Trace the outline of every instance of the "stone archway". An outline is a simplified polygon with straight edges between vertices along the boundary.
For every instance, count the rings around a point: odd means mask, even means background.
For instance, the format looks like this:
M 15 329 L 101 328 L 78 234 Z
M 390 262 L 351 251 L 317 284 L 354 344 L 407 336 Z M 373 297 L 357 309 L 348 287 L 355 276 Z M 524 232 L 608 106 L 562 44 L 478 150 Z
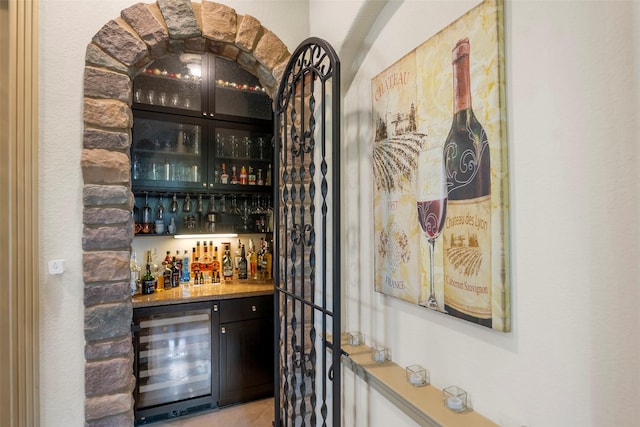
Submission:
M 132 307 L 129 291 L 129 262 L 133 231 L 129 149 L 133 119 L 131 109 L 132 79 L 150 62 L 171 52 L 213 53 L 236 61 L 257 77 L 273 99 L 290 55 L 284 43 L 251 15 L 239 15 L 230 7 L 215 2 L 192 3 L 187 0 L 158 0 L 150 4 L 138 3 L 122 11 L 121 16 L 108 22 L 94 36 L 86 51 L 84 80 L 83 147 L 81 163 L 84 182 L 83 191 L 83 269 L 85 317 L 85 426 L 114 426 L 133 425 L 133 391 L 134 387 L 132 343 L 131 333 Z

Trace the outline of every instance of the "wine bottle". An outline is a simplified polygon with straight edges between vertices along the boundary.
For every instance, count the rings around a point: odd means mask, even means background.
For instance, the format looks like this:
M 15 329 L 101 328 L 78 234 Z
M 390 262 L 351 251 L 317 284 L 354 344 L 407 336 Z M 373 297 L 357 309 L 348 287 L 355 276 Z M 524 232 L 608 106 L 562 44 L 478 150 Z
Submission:
M 233 271 L 234 271 L 231 253 L 228 243 L 225 247 L 223 258 L 222 267 L 223 273 L 223 277 L 225 281 L 233 279 Z
M 156 289 L 156 281 L 151 271 L 151 266 L 148 262 L 146 265 L 146 270 L 145 274 L 142 279 L 142 294 L 149 294 L 153 293 Z
M 238 263 L 238 279 L 247 279 L 248 277 L 247 259 L 246 256 L 244 243 L 241 248 L 241 254 Z
M 249 242 L 249 273 L 252 279 L 257 279 L 257 255 L 253 241 L 253 239 L 250 239 Z
M 452 52 L 454 113 L 452 125 L 444 145 L 444 157 L 448 196 L 447 215 L 443 237 L 443 255 L 445 311 L 454 316 L 489 327 L 492 325 L 491 289 L 491 198 L 489 145 L 485 131 L 477 119 L 472 108 L 470 70 L 470 47 L 469 38 L 464 38 L 457 43 Z

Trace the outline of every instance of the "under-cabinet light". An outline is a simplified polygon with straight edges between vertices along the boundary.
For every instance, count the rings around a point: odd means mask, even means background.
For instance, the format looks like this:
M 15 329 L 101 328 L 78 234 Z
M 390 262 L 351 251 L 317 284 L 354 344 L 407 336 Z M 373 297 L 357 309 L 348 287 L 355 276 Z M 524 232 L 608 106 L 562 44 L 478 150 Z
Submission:
M 221 238 L 233 238 L 239 235 L 236 233 L 219 233 L 217 234 L 178 234 L 174 235 L 174 239 L 192 239 Z

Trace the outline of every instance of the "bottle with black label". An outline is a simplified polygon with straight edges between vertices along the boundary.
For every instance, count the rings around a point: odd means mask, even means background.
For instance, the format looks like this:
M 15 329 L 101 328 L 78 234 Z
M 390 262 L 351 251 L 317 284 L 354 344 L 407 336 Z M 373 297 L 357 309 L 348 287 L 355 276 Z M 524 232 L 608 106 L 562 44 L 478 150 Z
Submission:
M 241 247 L 241 254 L 238 263 L 238 279 L 247 279 L 248 277 L 247 259 L 246 256 L 244 243 Z
M 223 277 L 225 281 L 231 280 L 233 277 L 233 273 L 234 271 L 232 258 L 230 250 L 229 245 L 225 245 L 225 249 L 223 257 L 222 267 L 223 273 Z

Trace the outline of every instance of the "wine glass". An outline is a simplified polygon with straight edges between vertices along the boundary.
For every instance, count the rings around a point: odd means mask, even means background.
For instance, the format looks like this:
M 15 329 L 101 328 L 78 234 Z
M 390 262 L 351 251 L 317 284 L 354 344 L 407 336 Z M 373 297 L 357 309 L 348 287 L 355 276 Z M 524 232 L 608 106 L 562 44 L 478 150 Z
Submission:
M 416 180 L 416 196 L 418 220 L 429 244 L 429 257 L 430 269 L 428 298 L 426 291 L 421 293 L 419 304 L 439 312 L 439 308 L 434 289 L 434 258 L 435 242 L 442 230 L 445 222 L 446 214 L 447 196 L 446 177 L 444 169 L 444 163 L 443 152 L 441 146 L 423 150 L 419 153 Z

